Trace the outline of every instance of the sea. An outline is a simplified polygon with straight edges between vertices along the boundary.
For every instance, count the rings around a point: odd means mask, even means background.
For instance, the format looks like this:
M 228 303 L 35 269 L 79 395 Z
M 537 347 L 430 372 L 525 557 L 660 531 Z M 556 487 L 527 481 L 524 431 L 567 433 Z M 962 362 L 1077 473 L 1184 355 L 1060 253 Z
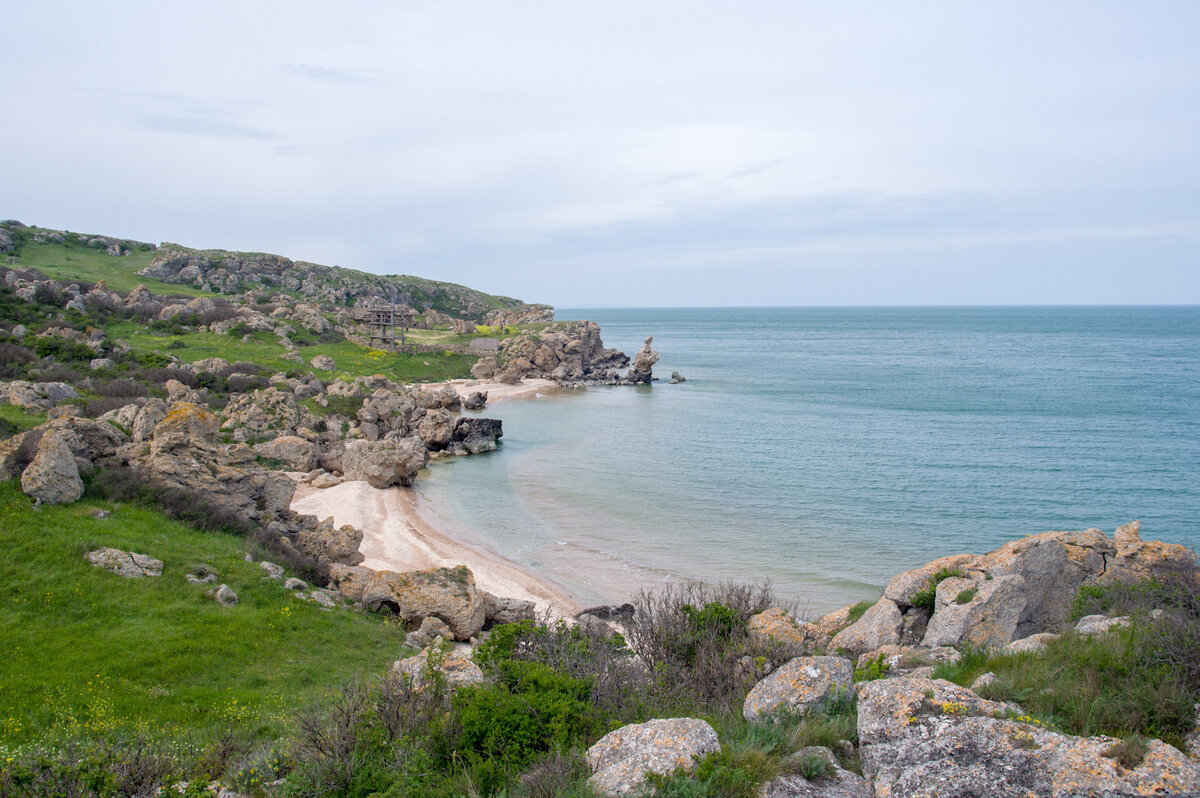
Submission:
M 442 520 L 461 534 L 562 583 L 586 602 L 611 603 L 670 580 L 768 582 L 779 596 L 810 615 L 879 595 L 890 576 L 946 554 L 987 551 L 1025 534 L 1096 527 L 1110 533 L 1121 523 L 1140 518 L 1143 537 L 1200 546 L 1200 307 L 792 307 L 766 308 L 560 309 L 556 318 L 596 320 L 606 343 L 632 355 L 649 334 L 661 356 L 652 386 L 572 389 L 489 406 L 483 414 L 503 420 L 504 437 L 497 452 L 435 464 L 421 488 Z M 667 384 L 673 370 L 687 381 Z

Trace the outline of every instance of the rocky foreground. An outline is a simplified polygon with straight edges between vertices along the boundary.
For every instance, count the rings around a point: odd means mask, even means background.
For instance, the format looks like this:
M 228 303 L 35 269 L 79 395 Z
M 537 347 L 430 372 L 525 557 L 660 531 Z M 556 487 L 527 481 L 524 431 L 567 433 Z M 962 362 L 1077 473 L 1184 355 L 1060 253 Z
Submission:
M 957 662 L 966 650 L 1035 653 L 1061 634 L 1102 635 L 1131 622 L 1127 617 L 1088 616 L 1075 623 L 1067 621 L 1069 607 L 1081 587 L 1195 574 L 1197 554 L 1180 545 L 1141 540 L 1137 521 L 1119 528 L 1111 538 L 1097 529 L 1031 535 L 983 555 L 962 554 L 940 559 L 892 578 L 879 601 L 852 623 L 850 606 L 808 623 L 776 607 L 750 619 L 750 636 L 776 654 L 776 664 L 745 696 L 742 715 L 751 723 L 772 724 L 781 716 L 801 716 L 856 702 L 862 776 L 844 769 L 827 749 L 802 750 L 795 755 L 825 761 L 819 780 L 791 772 L 766 784 L 759 793 L 766 798 L 841 796 L 924 798 L 959 796 L 1123 796 L 1200 794 L 1200 740 L 1185 751 L 1150 739 L 1136 764 L 1121 759 L 1118 739 L 1107 737 L 1078 737 L 1050 730 L 1016 704 L 986 700 L 974 690 L 931 677 L 937 664 Z M 623 727 L 601 738 L 587 751 L 592 786 L 604 795 L 640 795 L 648 775 L 693 769 L 697 760 L 722 748 L 712 725 L 699 718 L 665 718 Z M 411 620 L 422 627 L 409 641 L 420 645 L 438 637 L 460 639 L 483 623 L 482 601 Z M 436 660 L 451 688 L 484 682 L 484 672 L 471 662 L 471 647 L 462 645 L 453 655 Z M 434 646 L 416 657 L 396 663 L 396 672 L 414 679 L 428 678 Z M 372 593 L 349 568 L 339 570 L 340 589 L 350 598 Z M 579 615 L 579 622 L 597 624 L 600 617 L 621 629 L 621 608 L 594 608 Z M 931 607 L 921 596 L 932 592 Z

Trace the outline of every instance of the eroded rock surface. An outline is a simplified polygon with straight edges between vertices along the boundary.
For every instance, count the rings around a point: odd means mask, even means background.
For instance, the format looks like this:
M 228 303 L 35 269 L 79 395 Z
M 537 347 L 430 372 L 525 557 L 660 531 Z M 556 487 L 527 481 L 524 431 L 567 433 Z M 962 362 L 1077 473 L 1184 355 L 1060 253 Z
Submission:
M 706 721 L 692 718 L 674 718 L 624 726 L 604 736 L 587 751 L 588 762 L 593 772 L 588 784 L 604 795 L 615 796 L 635 794 L 641 790 L 648 773 L 665 774 L 679 769 L 693 770 L 697 758 L 721 750 L 716 732 Z
M 87 552 L 86 558 L 93 566 L 102 568 L 124 577 L 129 578 L 156 577 L 161 576 L 164 564 L 162 561 L 148 555 L 106 547 Z
M 1159 741 L 1150 742 L 1144 762 L 1128 771 L 1106 753 L 1117 740 L 1105 737 L 1080 738 L 1049 731 L 1037 725 L 1010 719 L 1011 709 L 1005 705 L 981 699 L 970 690 L 942 680 L 886 679 L 859 684 L 858 725 L 864 774 L 873 781 L 876 796 L 893 798 L 950 798 L 1051 796 L 1061 798 L 1082 796 L 1189 795 L 1200 791 L 1200 767 L 1176 749 Z
M 795 657 L 761 680 L 750 690 L 744 701 L 743 716 L 750 721 L 766 719 L 775 714 L 788 714 L 803 715 L 820 711 L 838 703 L 847 703 L 852 699 L 854 667 L 850 660 L 840 657 Z

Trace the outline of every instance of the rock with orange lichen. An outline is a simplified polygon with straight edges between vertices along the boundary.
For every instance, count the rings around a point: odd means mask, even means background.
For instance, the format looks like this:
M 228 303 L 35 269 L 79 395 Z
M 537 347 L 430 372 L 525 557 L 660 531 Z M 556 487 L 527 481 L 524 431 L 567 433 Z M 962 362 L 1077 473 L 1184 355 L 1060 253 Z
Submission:
M 746 626 L 752 642 L 761 647 L 775 649 L 787 656 L 797 656 L 806 654 L 813 650 L 822 639 L 823 635 L 813 624 L 800 621 L 781 608 L 774 607 L 752 616 Z
M 844 657 L 794 657 L 760 681 L 751 689 L 744 700 L 743 716 L 748 721 L 765 720 L 779 714 L 798 715 L 820 712 L 836 704 L 849 702 L 853 694 L 853 663 Z
M 625 725 L 606 735 L 587 750 L 587 761 L 593 773 L 588 783 L 601 794 L 611 796 L 638 794 L 642 791 L 648 774 L 667 774 L 680 769 L 691 770 L 704 755 L 721 751 L 717 734 L 710 724 L 703 720 L 692 718 L 656 719 L 640 724 Z
M 1105 582 L 1122 581 L 1135 581 L 1154 577 L 1163 573 L 1186 571 L 1197 568 L 1197 554 L 1183 545 L 1154 541 L 1143 541 L 1140 536 L 1140 521 L 1134 521 L 1117 529 L 1113 535 L 1117 553 L 1110 561 L 1108 570 L 1101 581 Z
M 858 726 L 864 774 L 873 782 L 876 798 L 941 798 L 1043 796 L 1053 798 L 1158 795 L 1190 795 L 1200 792 L 1200 766 L 1172 747 L 1156 740 L 1149 743 L 1142 763 L 1127 769 L 1113 755 L 1114 738 L 1103 737 L 1081 738 L 1050 731 L 1031 718 L 1017 714 L 1011 706 L 985 700 L 968 689 L 942 680 L 884 679 L 858 685 Z

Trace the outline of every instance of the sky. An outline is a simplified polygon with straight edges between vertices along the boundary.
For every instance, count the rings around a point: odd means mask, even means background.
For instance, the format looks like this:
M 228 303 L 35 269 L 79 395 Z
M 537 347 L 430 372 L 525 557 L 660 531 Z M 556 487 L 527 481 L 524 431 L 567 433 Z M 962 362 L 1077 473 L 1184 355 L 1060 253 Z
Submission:
M 562 307 L 767 305 L 1200 303 L 1200 3 L 1193 2 L 727 2 L 339 2 L 56 2 L 6 4 L 0 70 L 0 216 L 55 229 L 268 253 L 380 273 L 414 274 Z

